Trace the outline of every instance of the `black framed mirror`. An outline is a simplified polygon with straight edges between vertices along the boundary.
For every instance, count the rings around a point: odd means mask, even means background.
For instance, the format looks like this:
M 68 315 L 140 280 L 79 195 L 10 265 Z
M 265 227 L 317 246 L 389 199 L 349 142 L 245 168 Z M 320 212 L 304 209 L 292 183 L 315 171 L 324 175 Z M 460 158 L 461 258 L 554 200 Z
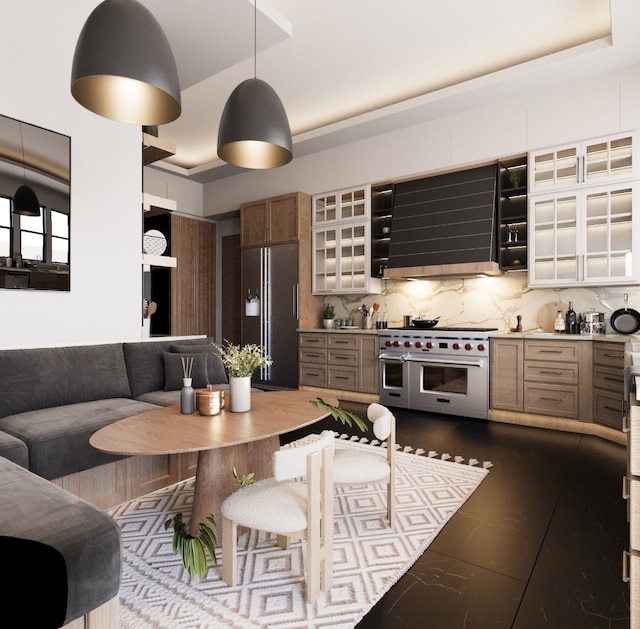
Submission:
M 70 291 L 70 186 L 71 137 L 15 119 L 0 115 L 0 288 Z M 24 210 L 16 198 L 16 192 L 25 185 L 33 191 L 37 199 L 33 204 L 40 213 Z

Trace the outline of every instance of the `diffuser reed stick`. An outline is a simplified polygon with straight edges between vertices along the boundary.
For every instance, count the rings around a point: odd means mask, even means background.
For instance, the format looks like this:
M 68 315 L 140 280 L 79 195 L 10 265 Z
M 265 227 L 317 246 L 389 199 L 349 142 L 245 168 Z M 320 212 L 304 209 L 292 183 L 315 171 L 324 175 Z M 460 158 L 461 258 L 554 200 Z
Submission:
M 192 378 L 192 372 L 194 357 L 181 357 L 182 366 L 183 370 L 183 378 Z

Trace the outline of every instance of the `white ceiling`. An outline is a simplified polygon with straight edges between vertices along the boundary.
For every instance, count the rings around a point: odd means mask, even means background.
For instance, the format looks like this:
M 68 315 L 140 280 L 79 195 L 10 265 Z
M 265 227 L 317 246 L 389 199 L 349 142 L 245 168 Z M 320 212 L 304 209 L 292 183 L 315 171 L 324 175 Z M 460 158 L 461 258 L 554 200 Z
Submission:
M 562 80 L 562 71 L 585 75 L 640 61 L 637 33 L 640 25 L 640 1 L 629 0 L 395 0 L 258 0 L 258 39 L 257 76 L 271 84 L 286 108 L 294 138 L 294 157 L 404 125 L 416 123 L 459 108 L 477 105 L 479 100 L 499 97 L 507 85 L 516 90 Z M 176 144 L 177 154 L 160 166 L 203 183 L 241 171 L 216 158 L 218 123 L 228 96 L 238 83 L 253 75 L 254 4 L 252 0 L 141 0 L 160 21 L 172 45 L 181 80 L 183 112 L 179 119 L 160 128 L 159 136 Z

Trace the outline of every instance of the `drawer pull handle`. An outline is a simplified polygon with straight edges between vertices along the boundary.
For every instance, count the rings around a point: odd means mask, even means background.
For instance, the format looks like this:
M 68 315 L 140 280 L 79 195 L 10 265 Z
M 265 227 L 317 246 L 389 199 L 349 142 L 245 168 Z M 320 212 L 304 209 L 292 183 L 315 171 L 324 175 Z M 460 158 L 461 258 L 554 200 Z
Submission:
M 606 380 L 614 382 L 620 383 L 624 381 L 624 378 L 622 377 L 610 376 L 604 376 L 603 379 Z
M 563 374 L 562 373 L 561 371 L 554 371 L 544 370 L 540 370 L 541 375 L 542 374 L 549 375 L 555 375 L 559 376 Z
M 630 499 L 630 495 L 628 487 L 629 480 L 628 476 L 623 476 L 622 498 L 626 500 Z
M 562 402 L 562 399 L 558 398 L 545 397 L 543 396 L 539 399 L 546 401 L 556 402 L 558 403 Z
M 318 358 L 321 356 L 317 354 L 307 354 L 307 357 L 312 358 Z
M 629 569 L 630 553 L 626 551 L 623 551 L 622 564 L 622 582 L 630 582 Z
M 349 380 L 349 378 L 348 377 L 340 376 L 336 376 L 336 379 L 341 380 Z
M 619 354 L 609 354 L 605 353 L 604 356 L 608 358 L 622 359 L 623 357 L 623 355 Z
M 338 344 L 349 344 L 349 342 L 347 341 L 336 340 L 335 343 Z
M 338 360 L 349 360 L 349 357 L 341 356 L 335 356 L 335 359 Z
M 620 409 L 613 407 L 605 405 L 604 407 L 607 411 L 608 410 L 615 412 L 619 412 Z
M 319 377 L 320 375 L 319 373 L 307 372 L 307 375 L 310 376 L 315 377 Z
M 316 344 L 320 342 L 319 339 L 307 339 L 305 342 L 309 344 L 311 344 L 316 343 Z
M 560 350 L 542 349 L 538 351 L 540 352 L 538 353 L 545 353 L 560 354 L 563 352 Z

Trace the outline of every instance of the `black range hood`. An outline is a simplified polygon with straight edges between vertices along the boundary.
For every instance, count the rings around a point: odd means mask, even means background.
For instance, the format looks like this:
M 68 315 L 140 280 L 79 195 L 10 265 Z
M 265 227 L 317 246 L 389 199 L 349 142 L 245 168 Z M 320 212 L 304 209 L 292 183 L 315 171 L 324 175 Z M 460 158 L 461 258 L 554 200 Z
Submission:
M 396 184 L 395 188 L 389 259 L 385 277 L 393 278 L 444 277 L 501 274 L 497 260 L 496 221 L 498 164 L 463 170 Z

